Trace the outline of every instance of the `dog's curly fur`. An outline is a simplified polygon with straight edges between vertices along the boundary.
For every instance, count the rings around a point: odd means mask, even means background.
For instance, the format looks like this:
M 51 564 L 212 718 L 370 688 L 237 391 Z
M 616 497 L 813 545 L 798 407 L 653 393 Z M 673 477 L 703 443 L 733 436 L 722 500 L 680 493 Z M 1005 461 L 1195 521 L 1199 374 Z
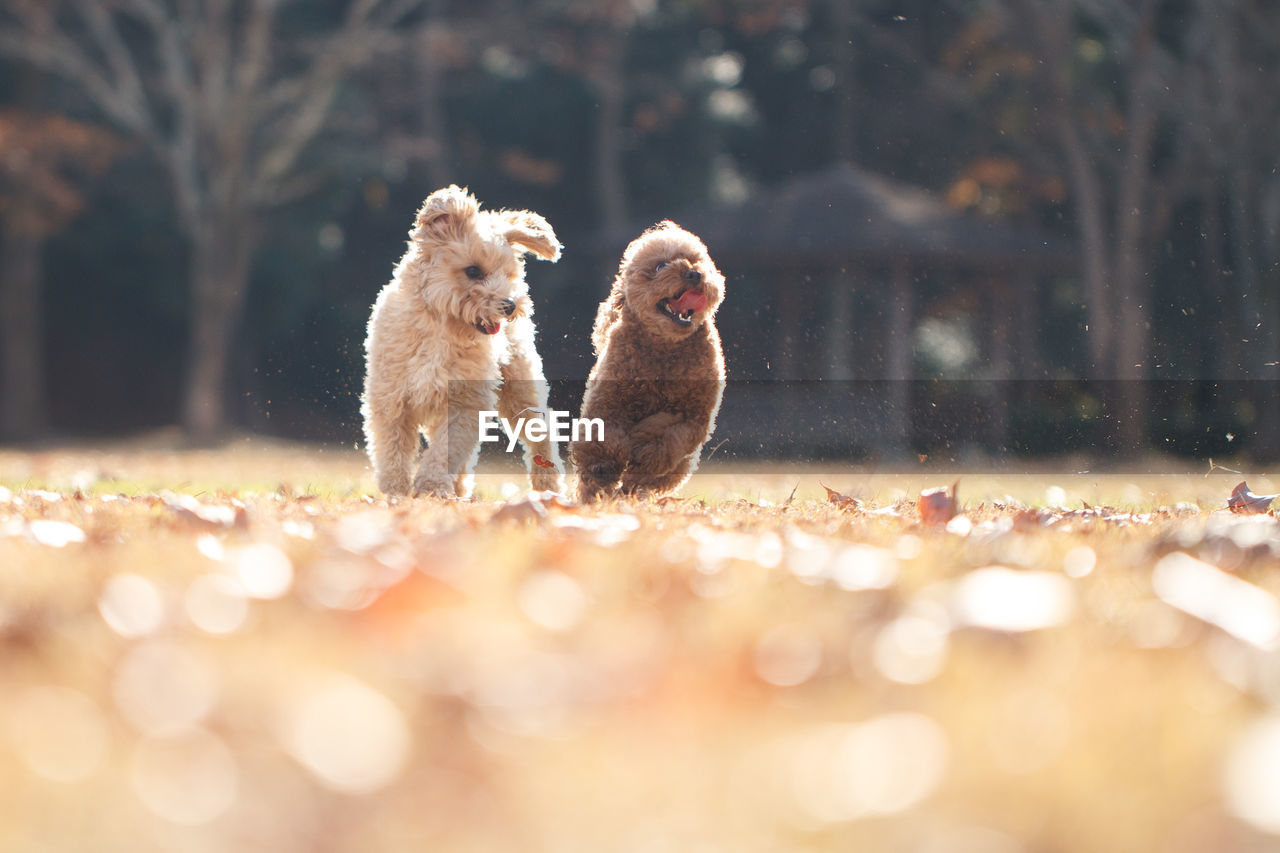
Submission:
M 608 298 L 600 306 L 591 338 L 598 358 L 589 378 L 581 417 L 603 419 L 603 441 L 578 441 L 571 445 L 571 457 L 578 472 L 578 499 L 585 502 L 618 493 L 659 495 L 677 490 L 696 469 L 702 447 L 712 433 L 724 386 L 725 368 L 719 335 L 712 319 L 724 295 L 725 282 L 700 238 L 667 220 L 647 230 L 626 248 Z
M 562 248 L 547 220 L 529 211 L 481 211 L 478 201 L 464 189 L 452 185 L 428 195 L 417 214 L 406 252 L 373 306 L 365 347 L 367 371 L 361 408 L 367 447 L 379 489 L 389 495 L 420 493 L 438 496 L 467 496 L 478 451 L 478 411 L 492 409 L 513 420 L 530 410 L 546 411 L 547 393 L 541 362 L 534 345 L 535 329 L 524 271 L 524 253 L 555 262 Z M 532 488 L 562 491 L 563 467 L 553 442 L 524 443 Z M 420 446 L 419 432 L 429 438 L 414 477 L 410 475 Z M 551 468 L 532 465 L 534 453 L 554 463 Z

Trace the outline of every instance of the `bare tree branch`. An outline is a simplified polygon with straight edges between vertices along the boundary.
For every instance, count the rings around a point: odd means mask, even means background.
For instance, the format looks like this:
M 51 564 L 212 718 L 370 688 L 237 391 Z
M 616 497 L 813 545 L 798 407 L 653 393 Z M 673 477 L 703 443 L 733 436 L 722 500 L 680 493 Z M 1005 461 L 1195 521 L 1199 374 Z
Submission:
M 275 23 L 279 0 L 255 0 L 252 6 L 250 18 L 245 28 L 244 47 L 235 71 L 234 86 L 237 97 L 247 97 L 252 93 L 257 92 L 271 65 L 271 39 Z
M 3 28 L 0 32 L 0 55 L 28 62 L 46 71 L 63 77 L 79 85 L 109 117 L 131 131 L 145 136 L 149 129 L 148 117 L 138 109 L 138 105 L 112 85 L 109 72 L 90 58 L 75 42 L 60 33 L 52 31 L 38 34 L 23 30 Z
M 191 355 L 183 411 L 183 423 L 196 434 L 209 435 L 224 424 L 222 402 L 232 337 L 243 305 L 256 234 L 253 224 L 263 209 L 299 198 L 320 184 L 315 173 L 299 174 L 302 154 L 326 126 L 341 85 L 355 70 L 406 41 L 396 27 L 428 0 L 350 0 L 341 23 L 315 42 L 277 38 L 278 9 L 291 0 L 0 0 L 0 54 L 35 66 L 75 84 L 108 120 L 132 133 L 154 153 L 168 175 L 181 222 L 192 245 Z M 123 37 L 124 18 L 140 25 L 137 45 Z
M 254 175 L 255 183 L 274 185 L 293 168 L 306 144 L 314 137 L 328 115 L 340 84 L 350 71 L 368 62 L 378 51 L 395 42 L 391 29 L 405 15 L 422 5 L 425 0 L 401 0 L 381 7 L 376 0 L 359 0 L 350 10 L 338 37 L 333 37 L 314 59 L 311 68 L 301 78 L 286 82 L 270 96 L 273 100 L 290 91 L 298 107 L 292 111 L 279 131 L 277 144 L 267 149 Z
M 153 124 L 143 87 L 135 62 L 124 42 L 112 17 L 97 0 L 76 0 L 74 7 L 78 15 L 85 21 L 87 28 L 105 59 L 120 95 L 145 122 L 149 126 Z

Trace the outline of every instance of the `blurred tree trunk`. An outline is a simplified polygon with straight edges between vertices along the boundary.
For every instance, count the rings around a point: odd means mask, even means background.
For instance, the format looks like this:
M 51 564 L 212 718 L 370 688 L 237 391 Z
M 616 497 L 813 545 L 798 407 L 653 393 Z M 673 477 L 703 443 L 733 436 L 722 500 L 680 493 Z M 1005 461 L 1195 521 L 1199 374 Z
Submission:
M 80 184 L 97 176 L 115 159 L 121 147 L 115 136 L 79 122 L 20 109 L 0 109 L 0 437 L 19 440 L 37 438 L 48 422 L 44 350 L 44 252 L 48 238 L 64 229 L 83 209 L 86 199 Z M 33 84 L 28 73 L 19 85 L 21 102 L 38 103 L 43 86 Z
M 1280 127 L 1273 117 L 1280 106 L 1273 83 L 1280 71 L 1280 15 L 1275 7 L 1244 2 L 1227 2 L 1227 8 L 1205 2 L 1199 8 L 1202 21 L 1220 35 L 1207 68 L 1218 88 L 1213 111 L 1200 119 L 1214 122 L 1226 155 L 1219 160 L 1226 193 L 1229 279 L 1238 307 L 1236 375 L 1247 381 L 1248 395 L 1253 407 L 1253 454 L 1260 459 L 1280 458 L 1280 396 L 1275 389 L 1280 373 L 1280 282 L 1273 262 L 1280 245 L 1276 235 L 1276 216 L 1268 198 L 1280 188 L 1280 179 L 1275 170 L 1275 139 Z
M 227 409 L 228 370 L 232 348 L 246 301 L 252 255 L 256 243 L 250 215 L 232 216 L 201 226 L 194 235 L 191 267 L 192 291 L 189 318 L 190 329 L 188 370 L 183 403 L 182 424 L 195 438 L 216 436 L 228 422 Z
M 1246 400 L 1253 406 L 1250 449 L 1257 458 L 1280 458 L 1280 397 L 1274 390 L 1280 371 L 1280 272 L 1269 260 L 1280 254 L 1280 178 L 1275 169 L 1275 141 L 1280 130 L 1280 100 L 1274 82 L 1280 74 L 1280 5 L 1244 0 L 1194 0 L 1187 9 L 1186 40 L 1174 110 L 1179 123 L 1178 134 L 1188 150 L 1184 169 L 1200 176 L 1195 193 L 1202 199 L 1201 230 L 1206 239 L 1205 264 L 1206 300 L 1216 300 L 1217 334 L 1205 341 L 1214 372 L 1207 378 L 1235 380 L 1239 396 L 1233 399 L 1232 416 L 1245 414 L 1236 404 Z
M 1153 100 L 1155 87 L 1159 85 L 1152 59 L 1155 1 L 1144 0 L 1137 28 L 1130 41 L 1131 60 L 1126 97 L 1128 109 L 1124 156 L 1120 168 L 1115 210 L 1114 279 L 1118 300 L 1118 325 L 1115 356 L 1115 376 L 1120 381 L 1115 413 L 1119 421 L 1116 433 L 1118 450 L 1123 453 L 1143 451 L 1149 437 L 1149 413 L 1152 337 L 1151 286 L 1149 274 L 1151 259 L 1146 239 L 1152 172 L 1152 158 L 1158 112 Z
M 886 397 L 889 410 L 889 427 L 884 439 L 884 452 L 888 459 L 898 461 L 909 458 L 911 452 L 913 391 L 915 376 L 915 344 L 916 312 L 915 273 L 905 260 L 898 260 L 892 264 L 890 285 L 887 289 L 885 309 L 888 316 L 884 318 L 885 342 L 885 373 L 889 388 Z
M 1153 91 L 1159 84 L 1153 48 L 1156 0 L 1128 4 L 1098 23 L 1124 63 L 1123 89 L 1113 107 L 1119 117 L 1119 138 L 1107 133 L 1092 139 L 1082 119 L 1099 105 L 1092 91 L 1080 91 L 1080 76 L 1075 70 L 1080 8 L 1076 4 L 1042 0 L 1016 0 L 1043 57 L 1057 143 L 1066 164 L 1081 251 L 1087 317 L 1088 378 L 1096 381 L 1106 414 L 1103 443 L 1118 454 L 1143 450 L 1148 438 L 1147 428 L 1152 328 L 1148 271 L 1148 207 L 1153 179 L 1152 157 L 1159 114 Z
M 0 438 L 25 440 L 38 437 L 46 424 L 46 403 L 44 377 L 42 289 L 43 283 L 43 237 L 32 231 L 15 225 L 6 218 L 0 236 L 0 337 L 0 362 L 4 371 L 0 378 Z
M 1028 28 L 1043 57 L 1053 125 L 1057 143 L 1063 154 L 1072 191 L 1072 199 L 1081 251 L 1087 319 L 1085 334 L 1088 355 L 1087 378 L 1095 380 L 1110 379 L 1114 310 L 1109 259 L 1106 192 L 1100 164 L 1095 157 L 1080 125 L 1071 69 L 1074 46 L 1074 23 L 1068 6 L 1037 0 L 1020 0 L 1019 7 L 1029 21 Z
M 621 231 L 628 223 L 628 204 L 623 156 L 623 126 L 626 91 L 623 66 L 626 38 L 622 23 L 607 19 L 602 33 L 592 46 L 595 58 L 591 79 L 599 101 L 596 113 L 595 136 L 596 157 L 595 166 L 595 184 L 602 227 L 606 234 Z

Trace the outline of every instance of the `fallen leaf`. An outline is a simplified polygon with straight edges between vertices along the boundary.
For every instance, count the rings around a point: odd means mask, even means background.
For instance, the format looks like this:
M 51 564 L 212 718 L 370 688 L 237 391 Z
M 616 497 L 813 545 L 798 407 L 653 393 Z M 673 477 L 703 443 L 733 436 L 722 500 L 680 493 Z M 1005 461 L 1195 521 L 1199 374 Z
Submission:
M 556 514 L 550 518 L 550 523 L 553 528 L 567 535 L 584 537 L 587 541 L 602 547 L 613 547 L 630 539 L 641 526 L 641 522 L 636 516 L 622 513 L 603 513 L 596 516 Z
M 839 507 L 843 510 L 858 509 L 862 508 L 862 502 L 857 499 L 839 492 L 826 486 L 820 482 L 820 484 L 826 490 L 829 502 Z
M 223 505 L 202 503 L 193 496 L 181 494 L 163 493 L 161 497 L 165 506 L 179 519 L 194 526 L 213 529 L 223 529 L 233 527 L 243 528 L 248 526 L 247 512 L 243 504 L 236 500 L 232 500 L 229 505 Z
M 1026 530 L 1047 526 L 1060 518 L 1050 510 L 1029 508 L 1017 509 L 1011 516 L 1015 529 Z
M 540 522 L 546 518 L 548 514 L 542 499 L 531 497 L 522 500 L 507 502 L 490 516 L 490 521 L 500 523 L 513 522 L 517 523 Z
M 1268 512 L 1270 505 L 1278 495 L 1256 495 L 1250 491 L 1246 481 L 1241 481 L 1233 490 L 1228 500 L 1227 505 L 1232 512 L 1247 514 L 1262 514 Z
M 958 481 L 950 487 L 939 487 L 925 490 L 921 492 L 917 505 L 922 523 L 929 525 L 944 525 L 958 514 L 958 504 L 956 498 L 958 487 Z
M 55 548 L 62 548 L 69 544 L 85 542 L 85 532 L 75 525 L 68 522 L 49 520 L 32 520 L 27 525 L 27 535 L 38 544 Z
M 577 504 L 571 502 L 563 495 L 557 492 L 548 490 L 540 492 L 531 492 L 529 496 L 529 500 L 539 500 L 545 507 L 575 512 L 581 511 L 583 507 Z

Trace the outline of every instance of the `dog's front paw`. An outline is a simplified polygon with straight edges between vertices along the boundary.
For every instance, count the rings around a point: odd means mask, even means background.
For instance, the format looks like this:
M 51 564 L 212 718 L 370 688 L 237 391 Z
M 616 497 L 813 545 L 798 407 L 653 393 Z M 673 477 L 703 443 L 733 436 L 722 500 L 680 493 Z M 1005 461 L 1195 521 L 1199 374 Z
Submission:
M 622 472 L 622 466 L 613 459 L 589 465 L 586 472 L 590 479 L 609 485 L 616 484 L 620 479 Z
M 596 481 L 584 480 L 579 480 L 576 497 L 579 503 L 586 504 L 609 497 L 614 493 L 615 488 L 607 486 Z
M 606 460 L 590 464 L 579 470 L 577 489 L 577 497 L 580 503 L 588 503 L 609 496 L 615 491 L 623 470 L 620 464 L 612 460 Z
M 454 480 L 449 478 L 442 479 L 433 477 L 420 477 L 415 479 L 413 486 L 413 491 L 415 495 L 443 498 L 453 498 L 457 496 L 457 489 Z
M 408 495 L 410 491 L 410 480 L 407 472 L 379 472 L 376 477 L 376 482 L 380 491 L 388 497 L 392 497 Z
M 555 468 L 544 468 L 535 466 L 530 472 L 530 480 L 531 488 L 538 491 L 551 491 L 560 493 L 564 492 L 564 479 L 562 473 Z

